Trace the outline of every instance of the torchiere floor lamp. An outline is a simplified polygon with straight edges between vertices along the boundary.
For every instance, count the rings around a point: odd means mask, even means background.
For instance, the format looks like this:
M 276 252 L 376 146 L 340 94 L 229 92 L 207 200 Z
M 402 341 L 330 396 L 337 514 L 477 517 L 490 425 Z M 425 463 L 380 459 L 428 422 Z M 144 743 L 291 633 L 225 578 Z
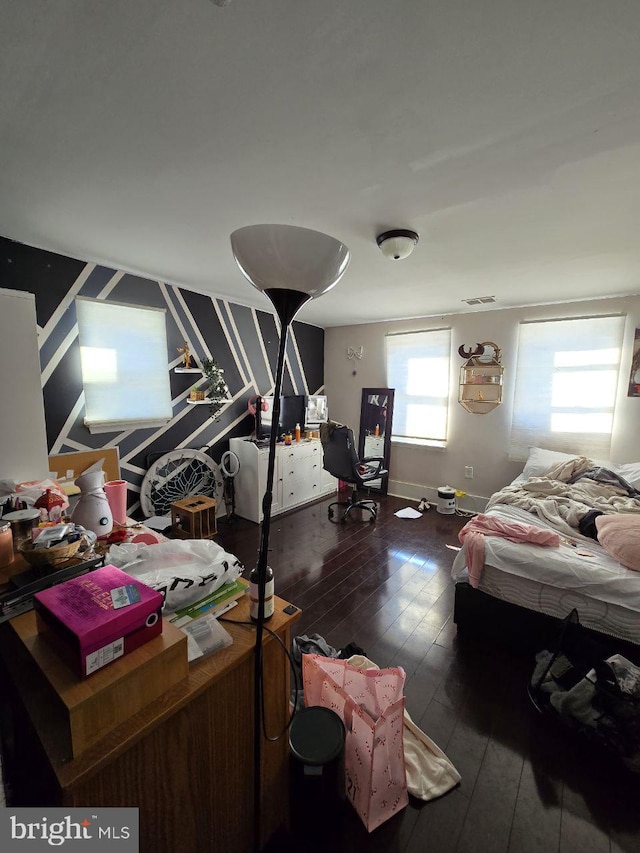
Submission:
M 297 226 L 261 224 L 241 228 L 233 232 L 230 238 L 234 257 L 242 273 L 252 285 L 267 296 L 273 305 L 281 324 L 278 358 L 275 377 L 273 424 L 279 424 L 281 394 L 288 329 L 300 308 L 311 299 L 319 297 L 333 287 L 344 275 L 350 260 L 350 252 L 344 244 L 329 235 Z M 261 693 L 262 689 L 262 640 L 264 617 L 264 606 L 277 434 L 277 429 L 272 429 L 270 437 L 266 487 L 262 503 L 263 517 L 257 566 L 258 576 L 258 618 L 256 624 L 256 636 L 254 666 L 254 849 L 260 850 L 260 768 L 262 725 Z

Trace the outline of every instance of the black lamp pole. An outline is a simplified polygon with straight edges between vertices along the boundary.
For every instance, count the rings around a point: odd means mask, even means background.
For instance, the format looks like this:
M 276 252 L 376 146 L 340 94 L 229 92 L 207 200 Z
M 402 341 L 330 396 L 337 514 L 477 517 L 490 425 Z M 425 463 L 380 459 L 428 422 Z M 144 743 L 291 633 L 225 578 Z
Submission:
M 268 558 L 268 552 L 277 438 L 277 429 L 280 413 L 280 399 L 283 379 L 286 348 L 289 327 L 298 310 L 312 298 L 309 294 L 292 290 L 272 288 L 264 291 L 273 304 L 281 324 L 279 348 L 275 378 L 274 401 L 265 493 L 262 502 L 263 519 L 261 529 L 260 546 L 257 564 L 258 584 L 258 617 L 256 625 L 256 636 L 254 662 L 254 850 L 260 851 L 261 813 L 261 765 L 262 715 L 262 642 L 264 619 Z
M 259 852 L 261 839 L 261 743 L 264 725 L 262 702 L 262 640 L 264 623 L 270 525 L 276 452 L 277 431 L 280 415 L 280 404 L 288 330 L 297 312 L 306 302 L 327 292 L 342 278 L 350 262 L 350 252 L 344 244 L 329 235 L 299 226 L 271 224 L 255 224 L 238 229 L 231 234 L 232 252 L 241 272 L 252 285 L 267 296 L 273 304 L 281 325 L 278 357 L 275 377 L 274 404 L 270 439 L 266 486 L 262 504 L 263 516 L 257 565 L 258 606 L 254 666 L 254 849 Z

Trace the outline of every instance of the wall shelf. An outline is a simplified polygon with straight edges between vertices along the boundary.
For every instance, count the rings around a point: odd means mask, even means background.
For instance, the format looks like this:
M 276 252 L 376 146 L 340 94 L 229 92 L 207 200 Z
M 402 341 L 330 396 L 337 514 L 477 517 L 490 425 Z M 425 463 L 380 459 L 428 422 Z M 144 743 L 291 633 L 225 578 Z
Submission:
M 201 400 L 192 400 L 187 398 L 186 402 L 190 405 L 207 405 L 211 402 L 207 399 Z
M 175 367 L 173 372 L 180 374 L 202 374 L 202 370 L 199 368 L 191 368 Z
M 502 400 L 504 368 L 501 363 L 501 355 L 499 347 L 492 342 L 484 342 L 477 345 L 475 352 L 460 368 L 458 401 L 469 413 L 485 414 L 501 404 Z M 461 346 L 458 351 L 463 357 L 468 354 Z M 488 348 L 493 349 L 493 356 L 485 355 Z

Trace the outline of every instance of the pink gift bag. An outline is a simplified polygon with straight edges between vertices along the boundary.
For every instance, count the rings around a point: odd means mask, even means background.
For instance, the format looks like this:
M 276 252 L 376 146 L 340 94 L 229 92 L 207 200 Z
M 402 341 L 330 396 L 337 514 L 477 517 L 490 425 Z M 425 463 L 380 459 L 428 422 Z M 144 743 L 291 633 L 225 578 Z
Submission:
M 405 671 L 400 667 L 377 670 L 360 671 L 343 660 L 329 658 L 319 655 L 302 655 L 305 705 L 310 706 L 318 705 L 331 709 L 340 716 L 345 726 L 345 792 L 369 832 L 398 812 L 408 804 L 403 738 L 404 695 Z

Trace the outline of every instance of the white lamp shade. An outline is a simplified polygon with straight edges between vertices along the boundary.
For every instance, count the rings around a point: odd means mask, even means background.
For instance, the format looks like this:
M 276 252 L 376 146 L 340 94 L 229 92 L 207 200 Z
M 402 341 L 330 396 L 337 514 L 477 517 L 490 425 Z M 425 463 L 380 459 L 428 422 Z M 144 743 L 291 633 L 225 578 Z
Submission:
M 241 228 L 233 232 L 230 237 L 233 255 L 242 273 L 252 285 L 261 291 L 280 289 L 301 292 L 315 298 L 330 290 L 344 275 L 350 260 L 350 250 L 340 241 L 326 234 L 298 226 L 261 224 Z

